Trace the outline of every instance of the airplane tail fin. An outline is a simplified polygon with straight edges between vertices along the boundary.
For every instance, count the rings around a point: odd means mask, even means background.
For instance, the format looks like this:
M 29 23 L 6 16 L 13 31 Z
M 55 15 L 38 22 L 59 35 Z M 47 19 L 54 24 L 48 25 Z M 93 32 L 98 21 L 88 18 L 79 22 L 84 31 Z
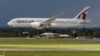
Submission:
M 86 6 L 83 10 L 74 17 L 76 19 L 81 19 L 85 21 L 87 17 L 88 11 L 90 7 L 88 6 Z

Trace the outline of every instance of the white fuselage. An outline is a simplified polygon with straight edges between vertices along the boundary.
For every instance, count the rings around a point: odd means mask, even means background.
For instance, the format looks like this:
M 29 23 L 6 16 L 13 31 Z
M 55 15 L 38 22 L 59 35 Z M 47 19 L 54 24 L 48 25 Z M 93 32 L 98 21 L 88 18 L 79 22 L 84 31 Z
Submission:
M 57 18 L 63 14 L 58 14 L 49 18 L 18 18 L 12 19 L 12 20 L 8 22 L 8 25 L 14 27 L 30 27 L 38 29 L 49 28 L 62 28 L 73 27 L 81 25 L 83 25 L 89 22 L 88 20 L 87 22 L 87 17 L 88 9 L 91 7 L 86 6 L 88 7 L 86 7 L 79 13 L 73 18 Z
M 12 19 L 12 20 L 8 22 L 8 25 L 14 27 L 32 27 L 31 23 L 36 22 L 42 22 L 49 19 L 50 18 L 14 18 L 16 19 Z M 83 20 L 77 19 L 63 18 L 59 18 L 57 19 L 52 23 L 51 28 L 57 28 L 55 27 L 60 28 L 62 28 L 73 27 L 81 25 L 84 25 L 80 22 L 83 22 Z M 34 29 L 34 26 L 33 27 Z

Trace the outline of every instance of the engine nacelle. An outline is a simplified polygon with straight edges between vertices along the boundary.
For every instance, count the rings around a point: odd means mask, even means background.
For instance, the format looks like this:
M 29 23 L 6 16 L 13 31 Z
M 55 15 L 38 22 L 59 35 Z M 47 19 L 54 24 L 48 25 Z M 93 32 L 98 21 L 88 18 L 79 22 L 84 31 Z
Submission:
M 49 24 L 41 24 L 41 22 L 34 22 L 32 23 L 31 24 L 32 28 L 41 29 L 45 28 L 49 28 L 53 26 L 53 27 L 57 25 L 53 23 Z
M 41 29 L 43 29 L 43 27 L 42 27 L 40 22 L 35 22 L 31 23 L 32 28 Z

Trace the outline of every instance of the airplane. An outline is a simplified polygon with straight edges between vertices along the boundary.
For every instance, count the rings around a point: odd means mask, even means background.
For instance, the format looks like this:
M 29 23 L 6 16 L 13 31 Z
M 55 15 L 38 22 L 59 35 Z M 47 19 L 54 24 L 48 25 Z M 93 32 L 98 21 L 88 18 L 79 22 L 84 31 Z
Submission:
M 50 18 L 15 18 L 9 21 L 7 24 L 12 27 L 31 27 L 37 29 L 51 28 L 62 28 L 73 27 L 82 25 L 86 24 L 90 22 L 90 20 L 88 20 L 87 16 L 89 8 L 91 7 L 87 6 L 85 8 L 73 18 L 57 18 L 62 15 L 62 13 L 55 15 Z

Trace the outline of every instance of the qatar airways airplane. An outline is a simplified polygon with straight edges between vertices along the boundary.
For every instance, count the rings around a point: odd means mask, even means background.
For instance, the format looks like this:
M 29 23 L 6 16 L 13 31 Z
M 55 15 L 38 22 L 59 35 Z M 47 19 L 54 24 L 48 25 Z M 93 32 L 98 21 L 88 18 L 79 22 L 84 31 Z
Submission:
M 9 26 L 16 27 L 31 27 L 37 29 L 51 28 L 62 28 L 73 27 L 82 25 L 86 24 L 90 22 L 91 21 L 87 20 L 87 16 L 88 10 L 90 7 L 88 6 L 87 5 L 84 9 L 73 18 L 57 18 L 63 14 L 58 14 L 54 16 L 53 16 L 50 18 L 15 18 L 11 20 L 7 23 Z

